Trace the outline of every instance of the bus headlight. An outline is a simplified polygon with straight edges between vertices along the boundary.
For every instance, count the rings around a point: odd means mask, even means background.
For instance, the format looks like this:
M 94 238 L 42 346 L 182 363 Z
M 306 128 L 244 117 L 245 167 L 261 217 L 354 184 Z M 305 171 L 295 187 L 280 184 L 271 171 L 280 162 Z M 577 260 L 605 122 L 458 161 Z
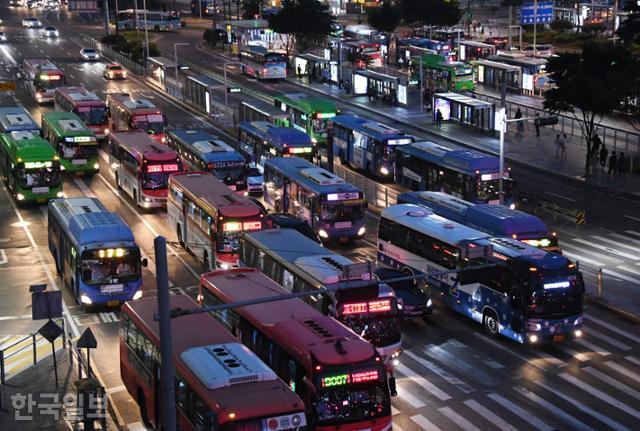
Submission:
M 358 231 L 357 235 L 359 236 L 363 236 L 365 233 L 366 229 L 363 225 L 363 227 L 361 227 Z
M 95 162 L 97 163 L 94 163 L 93 167 L 95 170 L 99 170 L 99 163 Z
M 582 335 L 582 330 L 579 329 L 574 331 L 574 335 L 576 338 L 580 338 Z
M 327 232 L 323 229 L 321 229 L 318 231 L 318 235 L 322 238 L 326 238 L 325 239 L 329 237 Z
M 380 170 L 381 174 L 387 176 L 385 175 L 389 175 L 389 170 L 385 167 L 384 166 L 380 168 Z
M 60 198 L 64 197 L 64 193 L 62 191 L 58 191 L 60 192 L 57 192 L 56 196 L 59 198 Z
M 80 298 L 80 302 L 83 304 L 90 305 L 92 304 L 92 300 L 85 294 L 81 294 Z
M 399 360 L 398 359 L 394 359 L 392 362 L 392 364 L 394 367 L 398 367 L 400 364 Z
M 152 200 L 150 198 L 146 197 L 144 197 L 144 202 L 151 202 Z
M 231 266 L 227 263 L 221 263 L 220 265 L 221 269 L 226 270 L 230 269 Z
M 431 307 L 432 305 L 432 300 L 430 299 L 428 299 L 426 305 L 426 307 Z
M 134 295 L 132 299 L 134 300 L 138 300 L 138 299 L 142 298 L 143 294 L 142 290 L 138 290 Z
M 529 339 L 530 343 L 534 344 L 538 342 L 538 336 L 534 334 L 530 335 L 529 334 Z
M 25 198 L 23 194 L 19 193 L 17 193 L 16 197 L 18 201 L 23 201 Z
M 515 210 L 516 206 L 515 203 L 513 203 L 509 205 L 509 207 L 511 210 Z
M 61 164 L 60 167 L 61 171 L 62 171 L 66 170 L 65 166 Z
M 104 129 L 104 134 L 107 135 L 110 133 L 110 130 L 107 128 Z

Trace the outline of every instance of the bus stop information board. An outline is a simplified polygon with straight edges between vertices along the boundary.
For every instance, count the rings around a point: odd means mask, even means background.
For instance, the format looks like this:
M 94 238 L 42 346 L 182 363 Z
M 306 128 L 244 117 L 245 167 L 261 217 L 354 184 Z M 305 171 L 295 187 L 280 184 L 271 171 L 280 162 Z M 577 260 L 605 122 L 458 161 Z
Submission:
M 537 16 L 534 12 L 534 2 L 523 3 L 521 10 L 521 18 L 520 23 L 524 25 L 534 23 L 534 14 L 535 16 L 536 24 L 543 24 L 552 22 L 553 18 L 553 1 L 542 1 L 544 2 L 537 1 Z

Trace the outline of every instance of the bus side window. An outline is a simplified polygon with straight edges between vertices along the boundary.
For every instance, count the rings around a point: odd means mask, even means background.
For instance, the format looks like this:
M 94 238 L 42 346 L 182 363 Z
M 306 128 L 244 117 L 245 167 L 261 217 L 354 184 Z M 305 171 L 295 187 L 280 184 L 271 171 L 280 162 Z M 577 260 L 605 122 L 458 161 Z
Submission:
M 293 289 L 294 283 L 294 277 L 290 272 L 285 269 L 283 269 L 282 276 L 282 281 L 281 285 L 286 289 L 290 291 L 294 290 Z

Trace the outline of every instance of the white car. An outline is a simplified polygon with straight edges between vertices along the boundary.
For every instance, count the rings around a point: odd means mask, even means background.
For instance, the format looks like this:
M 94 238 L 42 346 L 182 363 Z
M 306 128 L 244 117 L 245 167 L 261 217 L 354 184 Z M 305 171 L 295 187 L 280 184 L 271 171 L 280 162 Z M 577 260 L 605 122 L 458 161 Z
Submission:
M 48 26 L 43 29 L 42 34 L 43 37 L 59 37 L 59 33 L 55 26 Z
M 537 44 L 535 48 L 535 53 L 533 45 L 530 45 L 523 48 L 523 52 L 524 52 L 526 56 L 549 57 L 553 55 L 553 46 L 546 44 Z
M 38 28 L 42 27 L 42 23 L 37 19 L 32 17 L 29 17 L 22 20 L 22 26 L 25 28 Z
M 82 48 L 80 51 L 80 55 L 82 60 L 89 61 L 95 61 L 99 59 L 99 55 L 97 51 L 95 49 L 91 48 Z
M 8 40 L 7 36 L 5 32 L 0 32 L 0 43 L 3 43 L 8 41 Z

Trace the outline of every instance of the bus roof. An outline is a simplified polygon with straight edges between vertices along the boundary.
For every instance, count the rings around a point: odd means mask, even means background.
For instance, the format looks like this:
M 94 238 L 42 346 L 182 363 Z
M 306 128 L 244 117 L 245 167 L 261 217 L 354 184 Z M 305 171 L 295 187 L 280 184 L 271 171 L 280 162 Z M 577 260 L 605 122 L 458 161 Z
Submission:
M 229 333 L 225 327 L 209 314 L 201 313 L 171 319 L 172 343 L 174 363 L 191 385 L 198 383 L 200 396 L 206 396 L 212 406 L 218 407 L 216 414 L 221 423 L 227 421 L 231 413 L 235 414 L 234 422 L 250 419 L 304 410 L 304 406 L 299 397 L 266 366 L 254 353 L 239 343 L 235 337 Z M 146 327 L 146 334 L 157 347 L 160 343 L 160 335 L 159 322 L 152 317 L 158 310 L 156 298 L 151 297 L 127 302 L 123 305 L 123 311 L 131 317 L 137 325 Z M 175 295 L 170 297 L 170 308 L 195 309 L 199 305 L 185 295 Z M 233 366 L 228 366 L 229 362 L 216 360 L 220 353 L 227 353 L 226 358 L 233 361 Z
M 95 142 L 95 135 L 93 131 L 83 123 L 83 122 L 75 113 L 62 111 L 54 111 L 42 114 L 42 121 L 48 123 L 58 136 L 67 135 L 88 135 L 93 137 Z
M 33 131 L 39 133 L 40 128 L 27 110 L 23 107 L 0 107 L 0 132 L 25 131 Z
M 94 93 L 89 91 L 85 88 L 81 86 L 70 86 L 68 87 L 58 87 L 55 91 L 72 101 L 79 104 L 94 106 L 104 106 L 106 105 L 104 101 Z
M 424 207 L 412 204 L 398 204 L 388 207 L 382 211 L 381 217 L 394 221 L 417 231 L 428 235 L 436 239 L 449 244 L 458 245 L 465 241 L 473 241 L 490 238 L 488 234 L 483 232 L 452 221 L 436 214 L 432 211 Z
M 197 130 L 177 129 L 168 132 L 169 138 L 179 140 L 183 145 L 188 146 L 191 150 L 199 155 L 201 159 L 207 162 L 212 162 L 224 160 L 230 160 L 245 161 L 244 157 L 235 150 L 229 145 L 222 141 L 218 138 L 203 131 Z
M 269 158 L 265 163 L 265 169 L 267 166 L 280 172 L 301 186 L 320 194 L 357 193 L 361 193 L 360 189 L 334 174 L 303 159 L 296 157 Z
M 430 142 L 415 142 L 411 144 L 398 147 L 398 151 L 402 152 L 417 158 L 434 163 L 441 166 L 461 171 L 469 175 L 474 175 L 478 173 L 496 173 L 499 169 L 499 161 L 497 157 L 466 149 L 452 149 Z
M 522 65 L 535 66 L 543 66 L 547 64 L 548 60 L 543 58 L 531 57 L 526 57 L 524 54 L 520 55 L 499 54 L 497 55 L 492 55 L 487 58 L 490 60 L 518 66 Z
M 324 315 L 298 298 L 285 300 L 242 307 L 236 310 L 267 336 L 278 340 L 281 347 L 304 364 L 307 370 L 311 370 L 314 365 L 314 359 L 321 364 L 330 365 L 352 364 L 376 357 L 376 352 L 371 345 L 335 319 Z M 286 290 L 258 270 L 251 268 L 237 268 L 226 271 L 217 271 L 202 275 L 201 284 L 223 296 L 224 302 L 241 301 L 288 294 Z
M 338 115 L 332 119 L 332 122 L 336 124 L 342 125 L 348 128 L 365 133 L 377 140 L 383 141 L 392 140 L 409 139 L 413 140 L 413 136 L 405 134 L 405 133 L 399 130 L 377 122 L 349 114 L 341 114 L 343 115 Z
M 23 162 L 32 161 L 52 160 L 57 157 L 55 150 L 48 142 L 33 131 L 13 131 L 15 132 L 5 133 L 1 135 L 6 147 L 8 148 L 8 152 L 14 160 L 21 158 Z
M 237 194 L 224 184 L 217 179 L 213 174 L 206 172 L 182 172 L 171 175 L 170 183 L 175 184 L 183 190 L 202 202 L 204 205 L 208 206 L 211 212 L 219 211 L 223 215 L 229 217 L 245 217 L 258 216 L 261 209 L 250 200 Z
M 49 208 L 76 244 L 80 246 L 85 246 L 93 244 L 118 243 L 134 243 L 134 237 L 130 227 L 115 213 L 109 212 L 98 199 L 86 197 L 55 199 L 49 201 Z
M 26 67 L 34 70 L 31 71 L 53 72 L 57 72 L 62 73 L 62 71 L 51 61 L 47 59 L 25 59 L 23 62 Z
M 146 99 L 136 99 L 132 97 L 129 93 L 109 93 L 107 99 L 121 105 L 130 111 L 139 110 L 144 112 L 149 111 L 160 114 L 161 112 L 152 102 Z
M 494 204 L 474 204 L 442 192 L 426 191 L 414 191 L 404 193 L 398 196 L 398 202 L 424 205 L 442 216 L 498 236 L 510 236 L 515 235 L 519 238 L 526 238 L 532 235 L 537 236 L 544 236 L 549 234 L 548 230 L 544 223 L 536 216 L 517 210 L 511 209 L 507 206 Z
M 544 270 L 554 270 L 566 268 L 571 264 L 569 259 L 557 253 L 548 252 L 539 248 L 529 245 L 511 238 L 487 238 L 486 240 L 478 242 L 481 244 L 490 244 L 493 249 L 493 256 L 499 258 L 500 255 L 513 259 Z
M 280 127 L 267 121 L 242 122 L 239 127 L 241 129 L 259 136 L 261 139 L 269 141 L 274 144 L 282 147 L 286 146 L 301 147 L 311 147 L 313 144 L 310 136 L 303 132 L 294 128 Z
M 303 93 L 288 93 L 274 96 L 274 99 L 283 103 L 295 106 L 302 110 L 309 115 L 316 114 L 324 114 L 327 116 L 322 118 L 331 118 L 338 111 L 335 104 L 331 101 L 325 99 L 319 98 Z
M 114 132 L 109 135 L 110 139 L 114 139 L 123 147 L 130 151 L 139 160 L 145 159 L 156 162 L 169 161 L 177 160 L 177 153 L 165 145 L 158 143 L 145 132 L 141 131 L 127 131 L 125 132 Z

